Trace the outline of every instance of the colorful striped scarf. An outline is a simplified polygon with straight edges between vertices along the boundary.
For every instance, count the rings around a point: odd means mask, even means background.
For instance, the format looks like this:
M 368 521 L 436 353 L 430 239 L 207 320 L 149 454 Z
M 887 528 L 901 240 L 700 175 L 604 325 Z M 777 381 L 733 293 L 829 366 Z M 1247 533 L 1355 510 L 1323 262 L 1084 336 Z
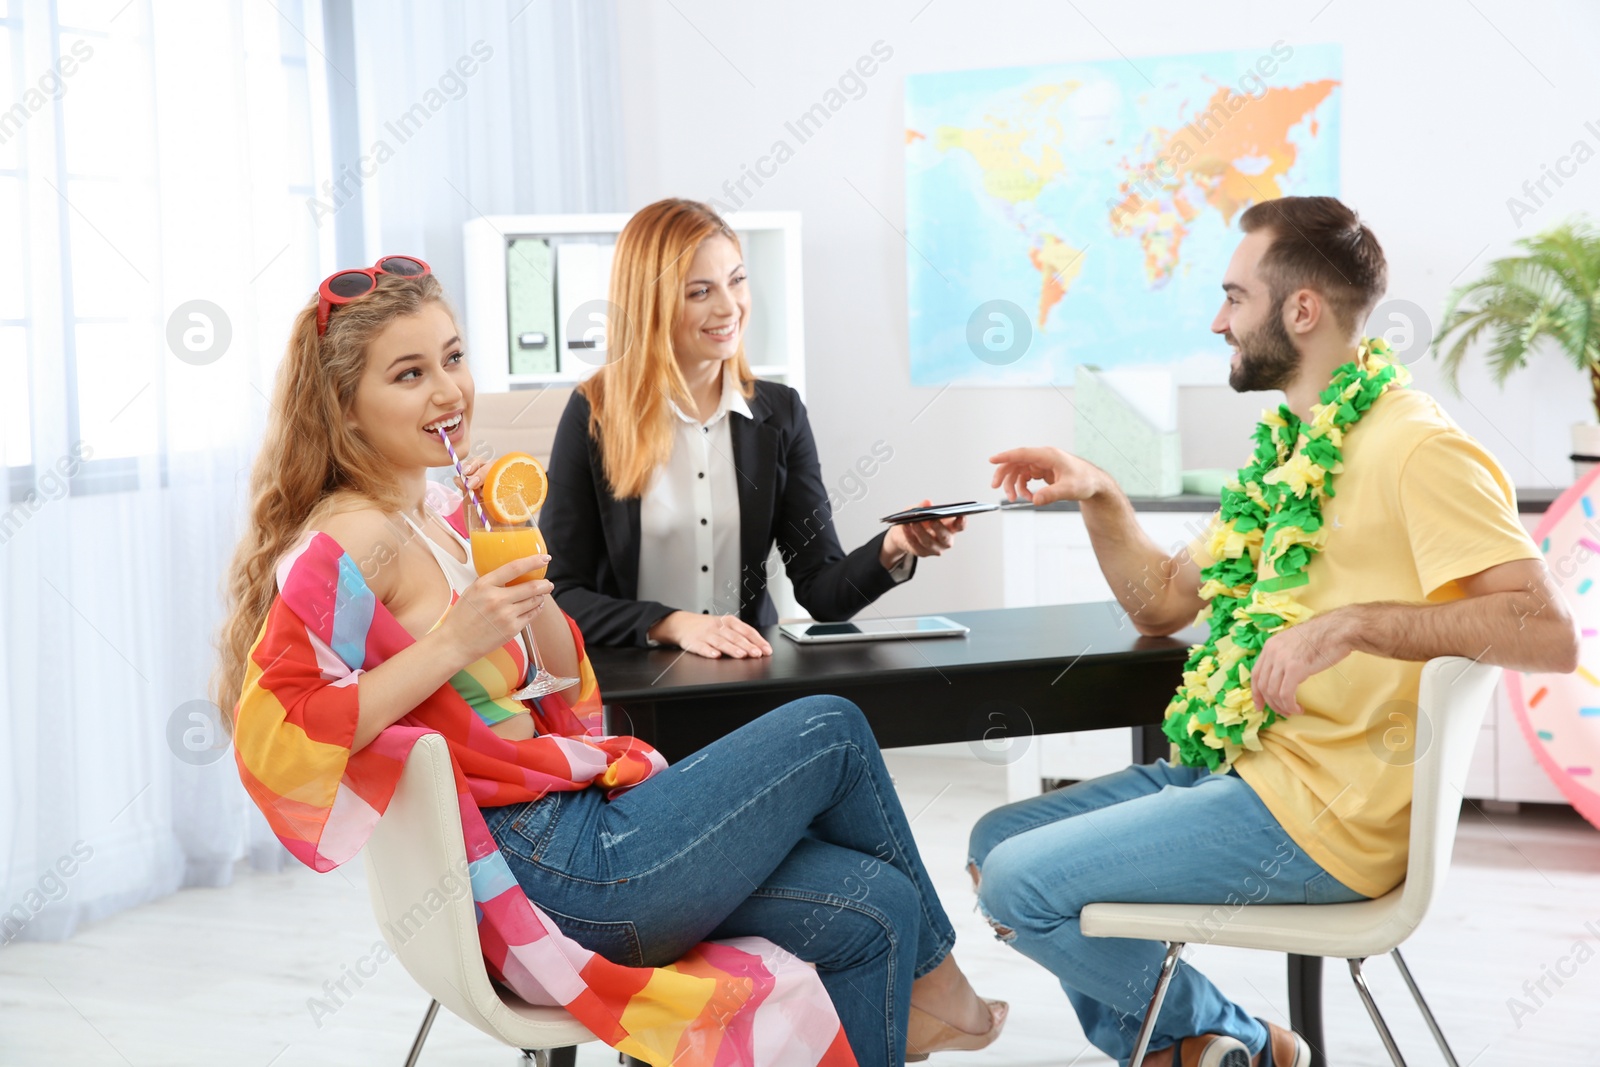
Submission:
M 278 592 L 252 651 L 235 719 L 235 755 L 244 786 L 286 848 L 305 865 L 323 873 L 356 856 L 391 800 L 413 742 L 429 732 L 445 736 L 452 758 L 481 944 L 489 973 L 529 1003 L 562 1006 L 607 1045 L 652 1064 L 682 1067 L 852 1067 L 856 1062 L 817 972 L 768 942 L 757 939 L 702 944 L 669 968 L 634 968 L 613 964 L 567 937 L 523 892 L 486 827 L 479 807 L 533 801 L 551 792 L 600 787 L 614 796 L 665 768 L 663 757 L 635 738 L 602 736 L 600 693 L 576 625 L 568 618 L 581 662 L 578 699 L 571 705 L 558 694 L 533 702 L 538 737 L 514 741 L 496 735 L 457 690 L 465 671 L 356 753 L 352 751 L 362 675 L 414 642 L 369 587 L 357 563 L 329 535 L 312 532 L 279 563 Z

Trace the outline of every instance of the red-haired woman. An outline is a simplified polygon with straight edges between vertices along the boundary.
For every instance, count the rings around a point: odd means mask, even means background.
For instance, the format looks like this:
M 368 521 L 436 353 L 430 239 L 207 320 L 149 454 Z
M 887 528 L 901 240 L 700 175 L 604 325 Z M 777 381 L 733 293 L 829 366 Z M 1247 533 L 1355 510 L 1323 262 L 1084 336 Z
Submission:
M 556 599 L 579 623 L 590 641 L 608 645 L 673 644 L 702 656 L 760 656 L 771 652 L 757 628 L 777 622 L 765 567 L 776 542 L 800 604 L 818 621 L 846 620 L 914 573 L 916 558 L 941 554 L 964 519 L 891 527 L 847 555 L 841 550 L 804 405 L 793 388 L 754 378 L 743 348 L 751 310 L 750 285 L 738 237 L 709 206 L 673 198 L 649 205 L 632 217 L 618 238 L 611 282 L 613 312 L 606 337 L 610 361 L 574 392 L 557 430 L 550 466 L 552 493 L 540 521 L 552 550 Z

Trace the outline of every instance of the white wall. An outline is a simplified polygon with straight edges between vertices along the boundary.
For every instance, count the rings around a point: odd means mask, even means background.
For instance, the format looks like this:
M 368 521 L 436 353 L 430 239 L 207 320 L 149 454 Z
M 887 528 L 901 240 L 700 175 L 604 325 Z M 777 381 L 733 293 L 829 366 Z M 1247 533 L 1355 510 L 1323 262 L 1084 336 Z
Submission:
M 881 438 L 895 450 L 860 500 L 846 505 L 836 518 L 847 548 L 877 530 L 876 517 L 926 496 L 938 501 L 989 497 L 989 454 L 1021 443 L 1073 445 L 1071 390 L 911 388 L 906 340 L 903 141 L 903 79 L 910 73 L 1190 52 L 1335 42 L 1343 45 L 1341 196 L 1372 225 L 1390 256 L 1391 296 L 1412 300 L 1436 317 L 1449 286 L 1470 279 L 1515 239 L 1600 202 L 1600 158 L 1590 160 L 1518 230 L 1505 202 L 1582 139 L 1599 149 L 1600 81 L 1593 77 L 1593 48 L 1600 39 L 1600 7 L 1582 3 L 1405 4 L 1350 0 L 1215 5 L 995 0 L 980 5 L 962 0 L 823 1 L 786 5 L 727 0 L 624 0 L 619 21 L 628 208 L 670 195 L 727 199 L 722 187 L 786 135 L 783 124 L 808 109 L 879 39 L 894 49 L 860 99 L 849 102 L 744 203 L 747 208 L 802 210 L 809 407 L 830 484 Z M 1476 370 L 1463 378 L 1464 400 L 1448 392 L 1430 359 L 1413 365 L 1418 387 L 1434 393 L 1501 460 L 1519 486 L 1562 484 L 1570 480 L 1568 425 L 1591 417 L 1586 379 L 1549 354 L 1500 391 Z M 958 610 L 1000 605 L 999 522 L 979 516 L 948 557 L 925 562 L 919 578 L 881 601 L 887 611 Z M 1186 467 L 1237 466 L 1264 395 L 1237 396 L 1225 387 L 1186 387 L 1181 394 Z

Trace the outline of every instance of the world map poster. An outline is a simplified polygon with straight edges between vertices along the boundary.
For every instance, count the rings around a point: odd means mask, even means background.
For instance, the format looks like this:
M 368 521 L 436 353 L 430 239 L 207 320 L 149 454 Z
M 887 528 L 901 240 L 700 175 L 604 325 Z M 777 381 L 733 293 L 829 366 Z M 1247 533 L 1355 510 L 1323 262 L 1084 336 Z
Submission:
M 1288 195 L 1338 195 L 1341 55 L 1338 45 L 1291 46 L 1281 41 L 1258 49 L 908 76 L 906 98 L 907 240 L 909 339 L 913 385 L 1071 385 L 1076 365 L 1167 370 L 1181 383 L 1225 382 L 1228 350 L 1208 329 L 1220 305 L 1222 273 L 1239 238 L 1238 215 L 1253 203 Z

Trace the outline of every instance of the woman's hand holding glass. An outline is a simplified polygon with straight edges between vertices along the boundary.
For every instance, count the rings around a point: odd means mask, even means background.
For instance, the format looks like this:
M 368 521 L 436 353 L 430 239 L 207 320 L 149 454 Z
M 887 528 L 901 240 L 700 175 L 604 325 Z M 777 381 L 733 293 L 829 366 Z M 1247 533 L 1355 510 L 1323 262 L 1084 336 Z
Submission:
M 483 575 L 470 585 L 448 612 L 439 628 L 459 651 L 462 667 L 470 664 L 500 648 L 530 624 L 554 589 L 548 580 L 526 578 L 529 574 L 547 567 L 548 555 L 530 555 L 507 563 Z

